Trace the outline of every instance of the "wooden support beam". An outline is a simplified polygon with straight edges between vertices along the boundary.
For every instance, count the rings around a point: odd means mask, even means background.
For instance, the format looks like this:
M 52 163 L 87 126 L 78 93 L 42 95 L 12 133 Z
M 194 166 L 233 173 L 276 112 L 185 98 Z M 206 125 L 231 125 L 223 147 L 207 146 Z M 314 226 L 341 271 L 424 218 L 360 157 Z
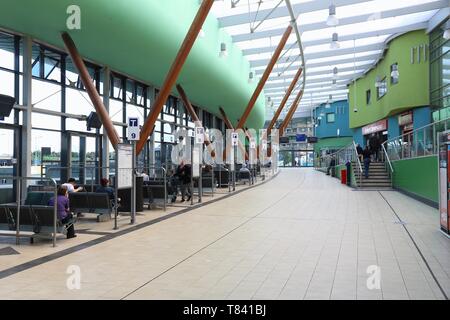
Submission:
M 70 36 L 67 32 L 63 32 L 61 35 L 67 50 L 78 71 L 82 82 L 89 96 L 99 118 L 102 123 L 106 133 L 113 147 L 116 149 L 118 144 L 120 143 L 120 137 L 116 130 L 110 117 L 107 110 L 104 105 L 102 99 L 96 89 L 90 76 L 85 64 L 78 51 L 75 44 Z
M 181 85 L 177 85 L 176 87 L 182 101 L 191 117 L 194 121 L 195 122 L 200 122 L 200 121 L 197 115 L 184 90 Z M 215 158 L 215 151 L 212 147 L 212 145 L 205 132 L 204 139 L 204 143 L 213 158 Z
M 303 68 L 300 68 L 296 74 L 284 97 L 280 105 L 275 113 L 273 118 L 270 123 L 267 130 L 268 135 L 270 135 L 271 130 L 273 129 L 281 113 L 285 106 L 295 87 L 299 79 L 303 72 Z
M 245 124 L 263 89 L 274 67 L 280 56 L 293 29 L 292 25 L 289 25 L 282 37 L 268 65 L 251 98 L 244 112 L 244 113 L 240 119 L 236 129 L 240 129 L 244 128 Z
M 156 121 L 173 88 L 195 42 L 215 0 L 203 0 L 198 12 L 189 30 L 177 55 L 169 71 L 156 99 L 151 108 L 151 112 L 147 118 L 141 132 L 140 140 L 138 141 L 136 150 L 138 155 L 143 150 L 148 138 L 152 133 Z
M 285 118 L 279 129 L 279 135 L 282 136 L 283 136 L 286 129 L 293 117 L 293 116 L 297 110 L 298 107 L 301 100 L 303 96 L 303 90 L 300 90 L 288 113 Z

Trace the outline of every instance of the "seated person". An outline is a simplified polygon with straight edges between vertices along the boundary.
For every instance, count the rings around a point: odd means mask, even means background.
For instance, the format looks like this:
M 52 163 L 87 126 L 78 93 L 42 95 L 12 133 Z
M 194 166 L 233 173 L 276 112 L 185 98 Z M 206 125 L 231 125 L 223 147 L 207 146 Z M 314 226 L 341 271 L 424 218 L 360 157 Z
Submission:
M 100 181 L 101 186 L 96 189 L 96 193 L 104 193 L 108 194 L 110 200 L 113 201 L 115 200 L 115 190 L 111 187 L 109 185 L 109 180 L 105 178 L 102 178 Z M 118 200 L 120 200 L 119 198 Z
M 68 192 L 66 187 L 62 186 L 58 188 L 57 195 L 57 216 L 60 222 L 65 225 L 70 224 L 70 225 L 67 229 L 67 239 L 76 237 L 74 226 L 73 222 L 72 224 L 73 216 L 71 212 L 70 213 L 69 205 Z M 55 197 L 52 197 L 47 204 L 50 206 L 54 206 L 55 202 Z
M 65 183 L 61 186 L 64 186 L 67 190 L 68 193 L 77 192 L 79 192 L 83 191 L 83 187 L 77 187 L 76 189 L 76 179 L 72 178 L 70 178 L 67 183 Z
M 69 178 L 68 182 L 63 184 L 62 186 L 66 188 L 68 193 L 73 193 L 80 192 L 84 190 L 83 187 L 77 187 L 75 178 Z M 78 212 L 77 217 L 83 217 L 85 216 L 81 213 L 79 213 Z
M 141 174 L 141 175 L 143 178 L 143 182 L 149 182 L 150 180 L 150 178 L 146 171 L 143 171 Z

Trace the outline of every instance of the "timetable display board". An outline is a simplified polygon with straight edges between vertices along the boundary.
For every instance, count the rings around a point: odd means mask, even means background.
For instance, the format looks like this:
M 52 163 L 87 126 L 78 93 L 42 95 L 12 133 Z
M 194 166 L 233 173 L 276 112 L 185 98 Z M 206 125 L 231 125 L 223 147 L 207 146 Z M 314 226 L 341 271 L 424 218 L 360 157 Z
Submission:
M 438 138 L 439 144 L 439 186 L 440 210 L 439 208 L 440 216 L 440 222 L 441 230 L 447 234 L 450 235 L 450 179 L 450 167 L 448 166 L 448 162 L 450 158 L 450 132 L 445 132 L 440 134 Z
M 193 154 L 192 173 L 193 178 L 199 178 L 200 176 L 200 155 L 201 157 L 200 151 L 200 147 L 198 146 L 194 146 L 193 150 Z
M 132 179 L 133 175 L 132 172 L 133 150 L 133 146 L 130 144 L 119 144 L 117 148 L 116 167 L 117 170 L 116 175 L 116 179 L 119 190 L 120 189 L 132 188 L 133 183 Z

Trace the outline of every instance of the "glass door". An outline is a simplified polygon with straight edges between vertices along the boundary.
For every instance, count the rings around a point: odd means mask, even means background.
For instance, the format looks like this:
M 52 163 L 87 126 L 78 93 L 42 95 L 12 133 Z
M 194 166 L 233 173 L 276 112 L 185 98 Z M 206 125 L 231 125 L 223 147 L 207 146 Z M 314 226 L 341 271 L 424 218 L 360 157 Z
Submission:
M 4 177 L 17 176 L 17 167 L 20 162 L 19 155 L 19 148 L 20 130 L 14 126 L 4 125 L 0 125 L 0 176 Z M 15 184 L 12 179 L 4 178 L 0 178 L 0 203 L 9 203 L 15 201 Z
M 68 178 L 72 178 L 76 179 L 77 183 L 85 185 L 93 183 L 94 184 L 98 183 L 101 175 L 100 160 L 100 156 L 102 139 L 102 135 L 92 134 L 87 134 L 74 132 L 70 132 L 67 137 L 68 141 L 67 146 L 69 152 L 67 152 L 67 158 L 62 170 L 67 173 L 63 178 L 63 180 L 67 180 Z

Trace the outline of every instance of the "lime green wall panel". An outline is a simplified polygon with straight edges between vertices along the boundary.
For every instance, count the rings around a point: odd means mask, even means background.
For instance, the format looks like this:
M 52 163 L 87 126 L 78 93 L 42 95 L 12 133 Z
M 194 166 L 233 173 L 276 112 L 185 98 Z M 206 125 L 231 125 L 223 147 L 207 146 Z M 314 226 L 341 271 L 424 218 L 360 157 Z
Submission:
M 314 148 L 315 152 L 319 152 L 320 150 L 325 148 L 336 149 L 344 148 L 345 147 L 352 143 L 353 139 L 352 137 L 341 137 L 337 138 L 333 138 L 319 139 L 318 143 L 314 145 Z
M 356 104 L 355 101 L 355 85 L 351 83 L 349 93 L 350 109 L 354 110 L 357 106 L 358 112 L 350 112 L 350 127 L 353 128 L 364 126 L 411 108 L 426 106 L 430 104 L 429 93 L 429 60 L 425 61 L 422 53 L 421 63 L 417 63 L 417 50 L 415 63 L 411 64 L 411 48 L 430 43 L 427 35 L 424 30 L 419 30 L 402 35 L 392 40 L 390 43 L 385 56 L 374 69 L 370 71 L 362 78 L 356 81 Z M 386 75 L 388 91 L 386 95 L 379 100 L 377 98 L 377 91 L 375 85 L 377 75 L 383 79 Z M 392 85 L 390 79 L 391 65 L 397 62 L 400 75 L 399 79 L 399 83 Z M 368 106 L 366 103 L 366 91 L 371 89 L 372 102 Z
M 399 160 L 392 163 L 394 168 L 393 183 L 394 187 L 404 190 L 437 203 L 439 199 L 438 172 L 438 161 L 436 156 L 431 156 L 427 157 L 423 157 L 412 159 Z
M 74 4 L 81 7 L 81 30 L 69 31 L 83 57 L 144 82 L 158 87 L 162 85 L 166 75 L 199 8 L 199 0 L 94 0 L 2 0 L 0 7 L 0 27 L 22 33 L 61 49 L 65 47 L 60 38 L 60 31 L 66 31 L 67 7 Z M 250 65 L 239 48 L 232 43 L 231 37 L 219 28 L 218 21 L 211 13 L 204 26 L 205 38 L 198 38 L 178 80 L 182 84 L 193 103 L 215 114 L 220 115 L 218 107 L 223 106 L 232 122 L 236 122 L 243 112 L 256 86 L 256 82 L 248 83 Z M 246 125 L 258 129 L 263 127 L 265 118 L 264 99 L 261 95 Z M 219 58 L 220 42 L 226 42 L 229 55 L 225 58 Z

